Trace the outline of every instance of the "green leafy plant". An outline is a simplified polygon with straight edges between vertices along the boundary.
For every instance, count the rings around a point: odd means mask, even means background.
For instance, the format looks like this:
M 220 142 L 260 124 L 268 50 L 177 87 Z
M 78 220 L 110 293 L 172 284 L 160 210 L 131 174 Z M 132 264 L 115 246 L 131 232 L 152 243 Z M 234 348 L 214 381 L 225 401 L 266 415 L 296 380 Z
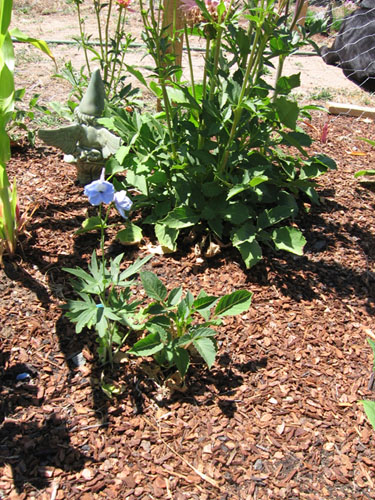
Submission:
M 306 28 L 310 34 L 325 33 L 329 32 L 329 16 L 323 10 L 317 11 L 311 10 L 309 9 L 306 14 L 305 23 Z
M 115 192 L 113 185 L 105 177 L 105 168 L 100 178 L 85 186 L 85 192 L 91 204 L 99 207 L 98 214 L 85 220 L 78 234 L 96 230 L 100 231 L 101 260 L 99 263 L 94 250 L 88 268 L 88 272 L 80 268 L 64 268 L 65 271 L 79 278 L 72 281 L 73 288 L 79 295 L 79 300 L 69 300 L 63 308 L 67 310 L 66 315 L 76 326 L 76 332 L 80 333 L 84 327 L 95 330 L 97 334 L 99 359 L 102 364 L 113 362 L 113 345 L 118 345 L 118 350 L 126 339 L 130 327 L 135 328 L 131 319 L 140 303 L 139 301 L 130 301 L 132 294 L 131 288 L 134 282 L 127 279 L 137 273 L 142 265 L 149 260 L 151 256 L 138 260 L 126 270 L 122 271 L 120 269 L 123 253 L 110 261 L 108 268 L 104 250 L 105 236 L 105 230 L 108 226 L 108 217 L 114 204 L 121 216 L 126 219 L 126 213 L 132 208 L 132 203 L 124 191 Z M 105 215 L 102 214 L 102 204 L 108 204 Z
M 20 41 L 30 43 L 42 51 L 53 59 L 53 57 L 47 45 L 44 41 L 33 38 L 26 35 L 16 28 L 9 30 L 12 12 L 12 0 L 0 0 L 0 239 L 0 263 L 2 260 L 3 253 L 6 252 L 11 255 L 15 252 L 18 231 L 20 227 L 17 218 L 17 193 L 15 179 L 11 189 L 6 169 L 6 165 L 11 156 L 10 145 L 10 140 L 7 132 L 9 124 L 14 117 L 14 105 L 16 98 L 14 83 L 14 53 L 12 39 L 13 37 Z
M 363 400 L 359 402 L 362 403 L 366 414 L 373 428 L 375 429 L 375 401 L 365 400 Z M 373 364 L 373 377 L 375 374 L 375 343 L 372 339 L 367 339 L 370 346 L 372 350 L 374 359 Z
M 143 310 L 142 314 L 145 318 L 144 328 L 149 333 L 137 342 L 133 346 L 128 352 L 140 356 L 152 356 L 162 366 L 167 368 L 176 367 L 184 379 L 190 363 L 190 357 L 198 353 L 210 369 L 214 362 L 217 350 L 217 345 L 215 339 L 217 332 L 211 327 L 220 325 L 224 316 L 241 314 L 249 309 L 253 293 L 245 290 L 239 290 L 220 298 L 208 295 L 202 290 L 196 299 L 189 290 L 184 297 L 182 287 L 176 288 L 169 292 L 155 274 L 149 271 L 141 271 L 140 276 L 145 292 L 153 301 Z
M 7 132 L 15 143 L 19 140 L 19 132 L 22 131 L 26 132 L 26 137 L 28 142 L 31 146 L 35 146 L 35 139 L 36 133 L 33 124 L 36 120 L 38 111 L 41 115 L 41 116 L 49 114 L 47 107 L 37 103 L 41 94 L 34 94 L 28 103 L 27 107 L 24 105 L 23 100 L 26 89 L 22 88 L 15 91 L 15 108 L 11 119 L 7 128 Z
M 81 333 L 83 328 L 94 329 L 97 334 L 99 360 L 103 365 L 108 362 L 112 365 L 114 352 L 113 347 L 117 346 L 117 352 L 125 341 L 130 331 L 136 327 L 133 318 L 142 301 L 133 299 L 132 287 L 136 281 L 128 279 L 136 274 L 139 270 L 152 256 L 148 256 L 136 262 L 124 270 L 119 269 L 124 254 L 120 254 L 114 259 L 109 261 L 108 268 L 106 260 L 98 261 L 94 251 L 87 272 L 79 268 L 64 268 L 64 271 L 76 276 L 79 280 L 72 280 L 72 286 L 80 298 L 76 300 L 69 300 L 64 307 L 67 311 L 66 315 L 75 325 L 76 333 Z
M 134 199 L 135 207 L 143 209 L 143 224 L 153 224 L 159 244 L 168 251 L 176 251 L 180 232 L 193 227 L 198 236 L 204 238 L 209 234 L 226 244 L 230 243 L 238 249 L 247 267 L 255 265 L 262 257 L 262 246 L 302 255 L 305 242 L 303 235 L 291 222 L 298 214 L 300 200 L 318 203 L 314 179 L 335 167 L 335 162 L 323 155 L 310 156 L 305 149 L 311 145 L 311 138 L 299 127 L 299 116 L 309 116 L 310 107 L 300 108 L 289 94 L 301 84 L 299 75 L 281 76 L 285 58 L 309 41 L 306 34 L 296 23 L 302 3 L 298 1 L 290 17 L 290 1 L 278 2 L 271 0 L 247 0 L 241 8 L 230 2 L 185 1 L 184 5 L 184 26 L 182 31 L 172 36 L 161 20 L 162 6 L 151 0 L 148 8 L 141 2 L 144 31 L 143 38 L 155 63 L 150 80 L 134 66 L 126 68 L 159 99 L 161 111 L 153 115 L 142 110 L 131 113 L 113 106 L 100 122 L 120 135 L 126 145 L 119 149 L 112 167 L 117 171 L 123 168 L 127 173 L 123 187 L 134 187 L 140 193 Z M 196 78 L 192 61 L 191 39 L 198 36 L 205 40 L 203 79 Z M 175 36 L 184 36 L 190 79 L 186 82 L 175 54 L 171 53 Z M 277 66 L 274 85 L 267 83 L 263 77 L 268 68 Z
M 77 40 L 84 51 L 86 66 L 90 78 L 92 72 L 91 67 L 93 62 L 98 62 L 102 71 L 102 75 L 105 85 L 108 99 L 123 99 L 128 90 L 124 83 L 125 79 L 123 72 L 126 52 L 133 38 L 130 34 L 125 32 L 125 24 L 131 0 L 109 0 L 104 3 L 99 0 L 92 0 L 92 5 L 95 13 L 97 26 L 98 40 L 92 40 L 92 34 L 87 34 L 85 27 L 85 20 L 81 11 L 81 6 L 84 0 L 73 0 L 77 13 L 80 35 Z M 111 19 L 114 14 L 116 16 L 115 31 L 111 34 Z M 65 77 L 69 75 L 61 75 Z

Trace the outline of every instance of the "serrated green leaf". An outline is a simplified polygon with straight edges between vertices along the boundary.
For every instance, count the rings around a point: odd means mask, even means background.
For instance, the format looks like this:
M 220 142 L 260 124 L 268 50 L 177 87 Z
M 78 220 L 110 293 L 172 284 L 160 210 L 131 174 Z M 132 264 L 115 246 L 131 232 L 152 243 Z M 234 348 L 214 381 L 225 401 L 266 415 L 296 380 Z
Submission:
M 212 296 L 206 296 L 202 297 L 199 297 L 195 299 L 192 305 L 195 310 L 200 313 L 206 310 L 210 310 L 214 304 L 218 301 L 218 297 Z
M 163 302 L 167 295 L 167 290 L 163 283 L 159 279 L 155 274 L 150 271 L 144 271 L 140 273 L 140 277 L 144 288 L 146 293 L 149 297 L 154 299 L 160 302 Z
M 246 290 L 238 290 L 222 297 L 219 301 L 215 309 L 215 315 L 218 316 L 236 315 L 248 310 L 250 306 L 252 298 L 252 293 Z
M 200 327 L 193 330 L 192 329 L 190 334 L 193 339 L 204 338 L 209 337 L 213 337 L 217 335 L 216 331 L 208 327 Z
M 293 216 L 296 212 L 296 206 L 290 205 L 279 205 L 271 209 L 267 209 L 260 213 L 257 219 L 257 227 L 260 229 L 264 229 L 274 225 L 281 221 Z
M 200 355 L 204 360 L 210 369 L 215 360 L 217 349 L 216 343 L 213 338 L 203 337 L 193 341 L 194 346 Z
M 167 301 L 167 305 L 168 307 L 175 306 L 178 304 L 181 299 L 183 290 L 182 291 L 182 287 L 177 287 L 179 288 L 174 288 L 169 294 Z
M 132 348 L 128 351 L 130 354 L 134 354 L 138 356 L 150 356 L 161 351 L 164 347 L 163 342 L 162 344 L 158 333 L 151 333 L 145 337 L 134 344 Z
M 173 361 L 181 375 L 184 378 L 187 372 L 190 362 L 189 355 L 187 351 L 183 348 L 179 347 L 177 347 L 173 349 Z

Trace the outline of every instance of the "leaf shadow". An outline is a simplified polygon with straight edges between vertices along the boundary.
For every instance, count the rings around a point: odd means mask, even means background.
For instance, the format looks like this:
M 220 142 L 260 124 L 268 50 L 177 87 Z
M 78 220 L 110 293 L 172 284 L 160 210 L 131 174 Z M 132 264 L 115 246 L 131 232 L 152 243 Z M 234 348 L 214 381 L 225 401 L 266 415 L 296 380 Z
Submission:
M 41 407 L 44 398 L 38 398 L 38 387 L 33 381 L 37 376 L 35 371 L 30 365 L 19 363 L 4 370 L 5 364 L 9 358 L 5 352 L 1 357 L 2 363 L 1 367 L 0 390 L 1 397 L 0 410 L 0 466 L 9 465 L 14 486 L 18 494 L 23 493 L 28 485 L 41 489 L 48 487 L 50 483 L 48 471 L 49 466 L 66 471 L 81 471 L 85 463 L 91 459 L 83 454 L 78 449 L 71 445 L 68 424 L 65 420 L 54 414 L 46 416 L 41 423 L 30 419 L 26 421 L 20 419 L 18 412 L 19 408 L 33 408 Z M 16 380 L 19 373 L 28 373 L 27 383 Z

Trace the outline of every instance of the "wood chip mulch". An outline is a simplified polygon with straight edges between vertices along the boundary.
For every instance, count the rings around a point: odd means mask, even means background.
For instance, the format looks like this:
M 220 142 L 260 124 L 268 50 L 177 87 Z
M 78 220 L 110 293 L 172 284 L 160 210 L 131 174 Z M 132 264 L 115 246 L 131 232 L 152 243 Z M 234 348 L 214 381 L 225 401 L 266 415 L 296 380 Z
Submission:
M 59 308 L 72 293 L 64 267 L 84 266 L 98 242 L 97 235 L 74 236 L 88 209 L 82 188 L 74 184 L 75 175 L 54 149 L 15 150 L 8 170 L 11 178 L 16 174 L 22 207 L 36 208 L 16 257 L 0 271 L 0 392 L 0 498 L 53 500 L 142 499 L 375 499 L 375 435 L 359 401 L 374 398 L 370 381 L 374 361 L 366 337 L 375 337 L 375 192 L 353 178 L 354 172 L 364 168 L 374 168 L 375 150 L 356 138 L 363 136 L 373 138 L 373 122 L 346 117 L 331 117 L 327 144 L 319 142 L 319 132 L 326 118 L 315 112 L 309 130 L 316 140 L 311 150 L 325 153 L 336 160 L 339 168 L 318 180 L 321 203 L 295 220 L 308 241 L 303 257 L 266 251 L 264 260 L 254 268 L 246 271 L 237 252 L 225 248 L 217 257 L 198 263 L 192 248 L 167 256 L 155 256 L 147 265 L 171 288 L 180 284 L 196 294 L 202 287 L 210 294 L 223 294 L 242 287 L 254 292 L 252 308 L 241 317 L 228 318 L 220 330 L 218 359 L 211 371 L 196 363 L 190 368 L 185 389 L 172 379 L 166 381 L 151 360 L 123 360 L 110 375 L 121 394 L 109 401 L 101 390 L 94 334 L 77 335 Z M 145 248 L 122 247 L 111 239 L 107 249 L 110 256 L 124 250 L 126 264 L 147 253 Z M 27 372 L 30 377 L 17 381 L 17 375 Z

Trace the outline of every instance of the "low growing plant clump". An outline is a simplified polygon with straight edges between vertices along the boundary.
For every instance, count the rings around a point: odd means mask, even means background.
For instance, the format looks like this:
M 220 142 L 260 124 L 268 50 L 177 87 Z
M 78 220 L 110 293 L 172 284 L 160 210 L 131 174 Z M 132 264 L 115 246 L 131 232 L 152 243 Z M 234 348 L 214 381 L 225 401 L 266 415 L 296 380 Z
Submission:
M 157 363 L 166 368 L 177 367 L 183 379 L 186 375 L 190 362 L 190 354 L 198 353 L 210 368 L 214 362 L 217 349 L 215 338 L 217 332 L 210 327 L 220 325 L 224 316 L 240 314 L 247 310 L 251 303 L 252 293 L 245 290 L 236 291 L 220 298 L 208 295 L 202 290 L 196 298 L 188 291 L 184 297 L 181 287 L 172 290 L 169 294 L 166 288 L 153 272 L 147 271 L 140 272 L 141 282 L 147 295 L 153 302 L 144 305 L 144 299 L 133 299 L 133 288 L 141 284 L 132 278 L 152 256 L 139 260 L 124 270 L 120 269 L 123 253 L 107 263 L 104 254 L 104 233 L 113 203 L 123 218 L 132 207 L 132 203 L 124 191 L 115 192 L 113 185 L 104 179 L 104 171 L 101 178 L 85 187 L 85 192 L 91 204 L 99 207 L 99 216 L 90 218 L 81 232 L 100 229 L 102 257 L 99 261 L 94 250 L 87 272 L 80 268 L 64 268 L 78 279 L 72 281 L 73 288 L 79 295 L 78 300 L 69 300 L 64 307 L 67 311 L 66 315 L 76 326 L 76 332 L 80 333 L 85 327 L 95 330 L 97 335 L 99 359 L 102 364 L 113 363 L 114 345 L 117 352 L 124 344 L 131 332 L 137 332 L 141 338 L 126 352 L 139 356 L 153 356 Z M 103 219 L 102 212 L 102 203 L 109 205 Z M 199 314 L 201 321 L 196 321 Z
M 230 242 L 238 249 L 248 269 L 262 259 L 262 247 L 266 245 L 277 250 L 286 250 L 301 256 L 305 242 L 303 235 L 291 222 L 297 215 L 301 200 L 318 203 L 314 179 L 335 167 L 335 162 L 323 155 L 309 155 L 306 150 L 313 141 L 299 126 L 299 116 L 308 117 L 310 106 L 301 108 L 290 94 L 300 85 L 300 75 L 281 76 L 285 58 L 310 40 L 297 22 L 302 2 L 298 1 L 290 16 L 290 1 L 278 2 L 271 0 L 247 0 L 241 7 L 228 1 L 212 2 L 197 0 L 195 2 L 182 1 L 182 7 L 175 11 L 175 17 L 184 15 L 183 30 L 173 30 L 162 22 L 162 6 L 151 1 L 149 7 L 140 2 L 144 28 L 143 38 L 155 63 L 150 80 L 137 68 L 126 66 L 158 99 L 162 111 L 154 114 L 141 109 L 130 113 L 120 107 L 110 107 L 106 116 L 98 121 L 121 136 L 126 145 L 120 149 L 115 159 L 107 164 L 107 173 L 114 173 L 123 170 L 127 172 L 123 187 L 136 189 L 138 194 L 134 198 L 134 205 L 142 211 L 142 224 L 153 224 L 159 244 L 167 251 L 176 251 L 181 231 L 191 228 L 202 238 L 211 237 L 226 244 Z M 196 78 L 192 58 L 191 37 L 199 37 L 206 40 L 203 79 Z M 182 38 L 187 50 L 190 78 L 187 82 L 173 50 L 177 38 Z M 140 240 L 142 227 L 133 225 L 132 231 L 118 236 L 128 243 L 134 233 Z M 272 86 L 265 78 L 266 70 L 277 65 L 275 82 Z

